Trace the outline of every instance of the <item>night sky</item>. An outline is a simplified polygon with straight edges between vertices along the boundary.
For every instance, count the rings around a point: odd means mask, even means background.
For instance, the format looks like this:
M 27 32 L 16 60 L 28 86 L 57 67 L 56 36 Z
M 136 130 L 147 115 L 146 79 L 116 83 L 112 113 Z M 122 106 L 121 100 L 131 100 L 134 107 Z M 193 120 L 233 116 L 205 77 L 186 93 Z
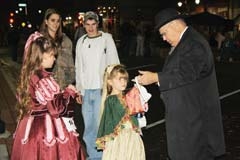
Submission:
M 47 0 L 49 1 L 43 0 L 0 0 L 0 23 L 8 23 L 9 15 L 10 11 L 14 11 L 13 12 L 18 8 L 17 4 L 19 3 L 17 2 L 22 2 L 27 1 L 29 7 L 28 11 L 30 14 L 32 10 L 35 10 L 35 12 L 39 9 L 43 10 L 43 11 L 47 9 L 48 8 L 57 8 L 63 15 L 66 13 L 76 13 L 76 11 L 82 11 L 84 12 L 89 10 L 93 10 L 95 9 L 94 6 L 96 3 L 96 1 L 106 1 L 105 3 L 110 0 Z M 160 3 L 163 8 L 166 6 L 169 6 L 169 3 L 172 4 L 176 3 L 177 0 L 155 0 Z
M 36 10 L 40 9 L 44 10 L 51 7 L 56 8 L 62 13 L 65 13 L 74 11 L 78 9 L 84 10 L 84 11 L 92 9 L 91 4 L 94 3 L 95 0 L 51 0 L 47 1 L 43 0 L 27 0 L 28 4 L 29 8 L 29 12 L 31 12 L 31 10 Z M 6 17 L 8 20 L 8 16 L 10 12 L 10 11 L 14 11 L 16 10 L 18 6 L 17 7 L 18 2 L 24 2 L 24 0 L 0 0 L 0 21 L 1 23 L 6 20 Z

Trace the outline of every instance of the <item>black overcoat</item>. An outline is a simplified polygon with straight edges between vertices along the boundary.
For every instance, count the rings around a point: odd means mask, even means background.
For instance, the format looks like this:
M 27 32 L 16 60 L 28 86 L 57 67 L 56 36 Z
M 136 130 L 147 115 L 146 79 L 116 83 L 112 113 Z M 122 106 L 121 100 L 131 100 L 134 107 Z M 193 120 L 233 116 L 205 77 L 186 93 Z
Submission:
M 225 153 L 225 147 L 223 130 L 221 112 L 218 89 L 214 64 L 213 55 L 208 43 L 202 36 L 191 27 L 189 27 L 184 33 L 179 43 L 167 58 L 162 71 L 158 73 L 160 84 L 159 88 L 166 108 L 166 115 L 165 113 L 168 148 L 168 152 L 171 160 L 208 160 L 212 157 L 221 155 Z

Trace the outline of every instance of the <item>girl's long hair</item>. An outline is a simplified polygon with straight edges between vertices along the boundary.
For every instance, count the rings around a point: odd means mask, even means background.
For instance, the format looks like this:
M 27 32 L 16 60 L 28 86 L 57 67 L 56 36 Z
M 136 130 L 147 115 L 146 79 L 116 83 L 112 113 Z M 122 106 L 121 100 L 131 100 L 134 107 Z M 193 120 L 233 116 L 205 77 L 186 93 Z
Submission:
M 16 95 L 18 101 L 17 102 L 16 107 L 19 112 L 19 119 L 20 119 L 30 110 L 31 106 L 30 102 L 31 98 L 30 91 L 29 93 L 29 88 L 31 81 L 31 79 L 32 75 L 37 74 L 37 73 L 41 68 L 42 59 L 43 53 L 48 53 L 52 50 L 54 49 L 55 51 L 55 45 L 46 38 L 44 37 L 40 37 L 33 41 L 32 41 L 27 52 L 25 62 L 23 63 L 18 82 L 17 86 Z
M 102 115 L 102 114 L 104 110 L 105 105 L 105 101 L 107 97 L 111 94 L 112 90 L 112 86 L 108 83 L 108 80 L 110 80 L 114 78 L 117 74 L 118 73 L 122 74 L 122 75 L 126 76 L 126 79 L 128 79 L 128 73 L 124 65 L 120 64 L 114 64 L 107 66 L 104 73 L 103 82 L 102 95 L 100 111 L 100 120 Z M 125 103 L 123 99 L 123 94 L 119 95 L 118 96 L 118 97 L 121 103 L 124 105 Z
M 45 11 L 44 19 L 40 27 L 40 33 L 44 35 L 45 37 L 50 39 L 51 41 L 55 42 L 57 46 L 60 46 L 62 42 L 63 38 L 62 25 L 62 19 L 60 14 L 61 13 L 56 10 L 56 9 L 50 8 Z M 60 25 L 56 33 L 56 34 L 55 38 L 50 36 L 50 35 L 48 31 L 48 27 L 45 21 L 46 20 L 48 20 L 52 14 L 55 14 L 59 15 L 60 19 Z

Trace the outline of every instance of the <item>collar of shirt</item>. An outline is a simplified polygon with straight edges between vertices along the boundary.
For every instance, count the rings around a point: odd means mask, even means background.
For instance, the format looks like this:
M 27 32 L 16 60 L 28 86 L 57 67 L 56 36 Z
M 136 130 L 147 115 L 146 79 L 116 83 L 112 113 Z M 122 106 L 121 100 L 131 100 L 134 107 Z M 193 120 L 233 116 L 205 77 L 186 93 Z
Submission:
M 180 39 L 181 39 L 183 35 L 188 28 L 188 27 L 187 25 L 180 35 Z

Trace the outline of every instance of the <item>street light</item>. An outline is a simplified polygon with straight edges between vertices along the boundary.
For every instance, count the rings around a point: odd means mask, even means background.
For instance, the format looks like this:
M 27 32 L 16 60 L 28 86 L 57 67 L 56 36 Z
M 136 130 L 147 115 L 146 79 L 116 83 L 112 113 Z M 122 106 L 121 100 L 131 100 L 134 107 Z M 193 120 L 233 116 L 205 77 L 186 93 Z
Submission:
M 191 9 L 192 7 L 193 9 L 193 5 L 194 5 L 196 5 L 200 4 L 200 0 L 195 0 L 194 3 L 194 4 L 193 3 L 192 1 L 188 0 L 182 0 L 177 3 L 178 7 L 182 10 L 183 13 L 188 14 L 190 13 Z
M 195 0 L 195 4 L 199 4 L 200 2 L 200 0 Z
M 14 13 L 13 12 L 10 12 L 9 16 L 10 15 L 9 19 L 9 23 L 10 27 L 13 27 L 14 21 Z
M 18 3 L 19 10 L 22 11 L 22 8 L 20 7 L 24 7 L 25 11 L 25 15 L 27 15 L 28 14 L 27 9 L 27 4 L 25 3 Z
M 182 7 L 183 3 L 181 2 L 176 3 L 178 4 L 178 7 Z
M 14 19 L 12 18 L 9 19 L 10 24 L 13 24 L 14 23 Z

